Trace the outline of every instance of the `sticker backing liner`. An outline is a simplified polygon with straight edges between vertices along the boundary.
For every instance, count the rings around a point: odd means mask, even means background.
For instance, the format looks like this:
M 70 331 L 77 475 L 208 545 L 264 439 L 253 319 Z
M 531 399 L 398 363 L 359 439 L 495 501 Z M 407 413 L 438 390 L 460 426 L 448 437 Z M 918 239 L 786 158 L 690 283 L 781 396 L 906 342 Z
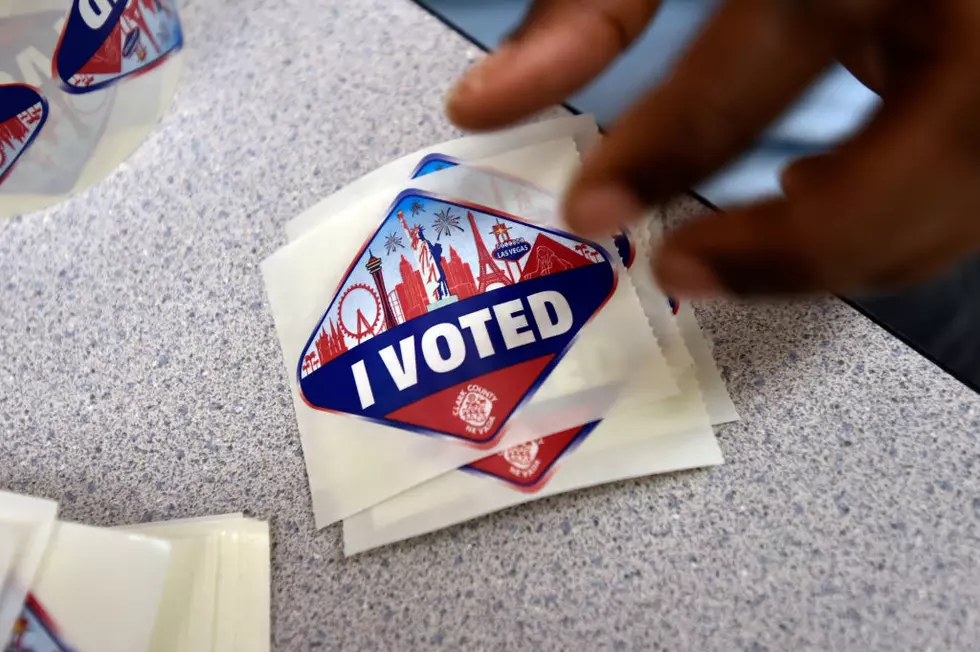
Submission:
M 286 226 L 287 239 L 294 241 L 340 211 L 373 194 L 389 190 L 393 186 L 411 178 L 422 159 L 431 154 L 439 154 L 467 161 L 476 161 L 533 145 L 566 137 L 573 138 L 579 151 L 584 152 L 591 148 L 599 138 L 598 128 L 592 115 L 581 115 L 539 122 L 487 134 L 469 136 L 421 149 L 385 165 L 352 182 L 319 202 L 288 222 Z M 556 178 L 539 178 L 535 183 L 544 188 L 562 187 L 567 180 L 567 171 L 552 166 L 546 161 L 545 169 L 560 176 Z
M 436 478 L 344 520 L 344 553 L 349 555 L 440 529 L 524 502 L 581 488 L 628 478 L 721 464 L 723 459 L 701 399 L 693 368 L 688 368 L 680 378 L 681 394 L 631 411 L 615 411 L 602 420 L 581 444 L 561 459 L 550 480 L 536 492 L 526 492 L 496 478 L 458 470 Z
M 374 196 L 345 211 L 344 216 L 279 251 L 262 265 L 284 355 L 290 367 L 291 384 L 313 493 L 314 509 L 318 527 L 366 508 L 423 481 L 519 443 L 601 417 L 616 395 L 609 384 L 618 384 L 632 369 L 632 361 L 646 349 L 659 356 L 630 281 L 621 273 L 613 298 L 579 333 L 574 345 L 532 398 L 513 417 L 505 437 L 494 449 L 482 451 L 436 438 L 420 436 L 346 416 L 339 416 L 310 409 L 299 398 L 292 364 L 304 350 L 297 343 L 305 343 L 342 278 L 343 270 L 332 269 L 330 251 L 353 252 L 374 232 L 392 197 Z M 464 179 L 478 179 L 480 174 L 468 169 L 454 169 L 433 174 L 411 183 L 410 187 L 431 191 L 458 189 Z M 662 377 L 663 395 L 677 392 L 668 372 Z M 590 401 L 582 401 L 582 393 L 603 390 Z M 616 339 L 602 336 L 615 328 Z
M 243 652 L 262 652 L 269 649 L 271 637 L 270 622 L 270 546 L 268 524 L 248 518 L 239 513 L 124 526 L 120 530 L 166 540 L 171 544 L 173 557 L 153 637 L 152 650 L 232 650 Z
M 148 648 L 165 582 L 170 556 L 170 545 L 165 542 L 134 534 L 64 522 L 58 522 L 31 592 L 57 626 L 60 634 L 70 649 L 79 651 L 126 652 Z
M 15 548 L 10 556 L 8 571 L 0 586 L 0 649 L 6 645 L 30 588 L 33 584 L 55 526 L 58 504 L 52 501 L 4 492 L 0 492 L 0 521 L 13 525 L 7 529 L 8 537 L 8 552 L 11 545 Z

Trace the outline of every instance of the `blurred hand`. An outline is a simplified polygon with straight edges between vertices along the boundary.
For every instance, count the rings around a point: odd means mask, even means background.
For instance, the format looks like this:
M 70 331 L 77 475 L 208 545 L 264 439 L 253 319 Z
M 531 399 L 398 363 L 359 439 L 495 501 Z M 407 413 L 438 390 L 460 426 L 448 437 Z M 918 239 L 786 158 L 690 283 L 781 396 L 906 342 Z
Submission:
M 726 0 L 665 81 L 620 117 L 585 162 L 566 199 L 565 212 L 572 226 L 587 236 L 610 232 L 638 217 L 647 205 L 671 199 L 735 158 L 837 59 L 883 97 L 883 107 L 865 129 L 827 155 L 798 162 L 783 174 L 785 197 L 697 219 L 667 234 L 654 267 L 664 292 L 685 298 L 723 293 L 754 294 L 881 289 L 923 280 L 980 247 L 980 3 L 976 0 Z M 498 128 L 562 100 L 602 72 L 643 30 L 658 9 L 658 0 L 538 0 L 518 32 L 496 52 L 471 70 L 458 85 L 448 103 L 449 116 L 461 127 L 480 130 Z

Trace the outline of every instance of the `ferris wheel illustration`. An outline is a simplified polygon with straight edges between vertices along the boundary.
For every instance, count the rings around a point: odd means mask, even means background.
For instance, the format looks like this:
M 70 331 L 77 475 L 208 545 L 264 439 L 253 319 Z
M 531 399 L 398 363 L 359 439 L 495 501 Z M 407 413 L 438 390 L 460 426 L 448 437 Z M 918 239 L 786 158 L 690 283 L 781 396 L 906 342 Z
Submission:
M 363 340 L 378 334 L 381 329 L 382 306 L 380 298 L 374 289 L 364 283 L 354 283 L 347 287 L 343 292 L 338 303 L 338 320 L 341 330 L 348 336 L 357 340 L 358 344 Z M 345 319 L 345 315 L 351 318 L 349 311 L 345 311 L 345 306 L 351 297 L 363 301 L 364 297 L 362 293 L 367 293 L 373 301 L 374 311 L 370 318 L 363 313 L 362 306 L 355 307 L 353 319 L 354 323 L 352 328 Z

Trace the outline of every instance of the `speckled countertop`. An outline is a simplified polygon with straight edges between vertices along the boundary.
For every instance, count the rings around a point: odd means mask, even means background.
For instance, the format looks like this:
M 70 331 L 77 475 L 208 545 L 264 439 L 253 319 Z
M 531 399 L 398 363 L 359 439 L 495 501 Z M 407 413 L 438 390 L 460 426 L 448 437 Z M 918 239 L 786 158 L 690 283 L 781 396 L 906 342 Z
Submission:
M 108 181 L 60 206 L 0 226 L 0 487 L 59 499 L 63 517 L 103 525 L 244 510 L 273 523 L 273 647 L 278 650 L 546 649 L 783 650 L 968 650 L 980 637 L 980 398 L 837 300 L 777 305 L 706 304 L 698 310 L 744 420 L 720 433 L 727 465 L 713 470 L 639 480 L 551 498 L 348 560 L 342 558 L 339 526 L 315 532 L 296 425 L 257 264 L 284 242 L 283 223 L 323 195 L 397 155 L 455 135 L 441 114 L 442 93 L 467 63 L 469 45 L 407 1 L 282 0 L 249 2 L 184 1 L 189 63 L 173 109 L 147 143 Z

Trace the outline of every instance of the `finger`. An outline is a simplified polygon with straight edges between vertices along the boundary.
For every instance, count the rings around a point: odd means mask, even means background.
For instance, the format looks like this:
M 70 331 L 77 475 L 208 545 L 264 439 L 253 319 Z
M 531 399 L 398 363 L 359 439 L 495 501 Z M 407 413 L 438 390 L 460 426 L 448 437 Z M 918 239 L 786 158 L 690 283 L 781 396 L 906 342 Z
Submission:
M 562 101 L 597 75 L 641 34 L 659 6 L 659 0 L 537 0 L 517 32 L 493 54 L 469 71 L 451 93 L 447 108 L 450 119 L 463 128 L 480 130 L 500 127 Z
M 704 296 L 716 293 L 777 294 L 817 291 L 845 293 L 895 287 L 899 284 L 920 281 L 980 247 L 980 103 L 978 59 L 940 67 L 910 84 L 907 100 L 886 107 L 861 134 L 827 158 L 806 161 L 797 168 L 788 198 L 709 217 L 688 224 L 667 235 L 657 258 L 656 273 L 664 291 L 679 296 Z
M 794 161 L 780 173 L 780 185 L 784 194 L 791 199 L 805 192 L 810 187 L 825 180 L 826 176 L 833 172 L 834 160 L 832 152 L 805 157 Z
M 695 184 L 749 146 L 764 128 L 787 108 L 835 58 L 856 27 L 874 19 L 875 0 L 816 3 L 780 0 L 730 0 L 723 5 L 678 64 L 667 80 L 632 108 L 611 129 L 608 136 L 585 163 L 567 198 L 566 214 L 571 224 L 588 235 L 605 233 L 637 216 L 646 204 L 663 201 Z

